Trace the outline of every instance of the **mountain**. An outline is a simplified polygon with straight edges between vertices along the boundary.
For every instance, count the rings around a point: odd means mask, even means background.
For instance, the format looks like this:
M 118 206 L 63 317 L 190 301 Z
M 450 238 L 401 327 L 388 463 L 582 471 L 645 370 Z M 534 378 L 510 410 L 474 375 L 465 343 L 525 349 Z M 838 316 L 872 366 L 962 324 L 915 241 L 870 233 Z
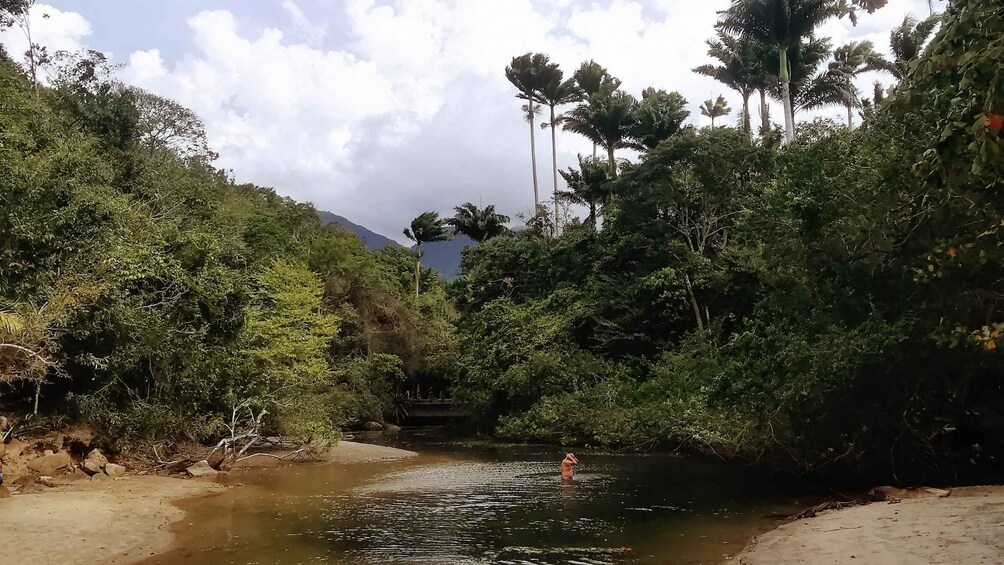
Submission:
M 318 217 L 326 224 L 336 224 L 359 237 L 364 243 L 368 249 L 373 250 L 379 249 L 387 245 L 400 246 L 397 242 L 380 234 L 374 232 L 360 225 L 354 223 L 343 217 L 333 213 L 324 211 L 317 211 Z
M 435 268 L 445 280 L 455 280 L 460 274 L 461 251 L 464 247 L 477 245 L 474 241 L 465 236 L 460 235 L 449 241 L 431 243 L 423 245 L 423 255 L 422 262 L 423 266 Z M 324 211 L 317 211 L 318 215 L 325 224 L 336 224 L 359 237 L 370 250 L 375 250 L 388 245 L 401 247 L 396 241 L 374 232 L 363 226 L 354 223 L 339 215 Z

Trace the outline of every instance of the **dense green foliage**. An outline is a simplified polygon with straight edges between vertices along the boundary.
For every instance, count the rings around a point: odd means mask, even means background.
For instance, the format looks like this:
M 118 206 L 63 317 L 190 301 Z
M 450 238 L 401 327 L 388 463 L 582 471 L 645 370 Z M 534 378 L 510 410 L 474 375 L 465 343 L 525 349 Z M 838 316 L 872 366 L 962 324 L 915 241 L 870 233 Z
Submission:
M 455 351 L 450 306 L 440 282 L 428 275 L 417 299 L 412 293 L 414 260 L 405 249 L 370 254 L 356 237 L 320 222 L 313 208 L 278 196 L 271 189 L 235 183 L 214 167 L 199 118 L 177 104 L 117 83 L 99 53 L 60 58 L 51 87 L 35 88 L 10 61 L 0 61 L 0 309 L 0 374 L 15 387 L 2 395 L 8 409 L 30 409 L 36 381 L 48 380 L 41 388 L 42 409 L 77 412 L 112 437 L 128 441 L 152 436 L 205 440 L 223 435 L 236 405 L 267 412 L 263 431 L 306 437 L 329 435 L 340 426 L 364 419 L 381 419 L 392 407 L 392 396 L 409 381 L 443 380 Z
M 506 436 L 629 446 L 685 446 L 824 472 L 836 469 L 906 481 L 951 477 L 967 480 L 1001 470 L 1004 447 L 1004 361 L 999 348 L 1004 321 L 1004 245 L 1004 160 L 1001 156 L 1004 101 L 1000 61 L 1004 60 L 1004 15 L 988 0 L 957 0 L 950 4 L 942 30 L 889 98 L 856 131 L 827 121 L 800 125 L 796 140 L 779 150 L 732 128 L 683 129 L 622 170 L 602 211 L 602 229 L 568 229 L 560 238 L 542 238 L 530 230 L 494 239 L 464 253 L 464 276 L 456 287 L 461 311 L 462 365 L 455 390 L 480 416 L 482 425 Z

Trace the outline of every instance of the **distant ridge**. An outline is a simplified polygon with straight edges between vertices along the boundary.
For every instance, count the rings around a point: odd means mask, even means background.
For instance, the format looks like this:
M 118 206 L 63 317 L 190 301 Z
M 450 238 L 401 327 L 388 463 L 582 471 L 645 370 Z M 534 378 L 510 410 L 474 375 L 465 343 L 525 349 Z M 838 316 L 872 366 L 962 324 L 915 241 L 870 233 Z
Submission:
M 475 246 L 475 242 L 466 236 L 460 235 L 449 241 L 431 243 L 423 245 L 423 252 L 422 265 L 438 270 L 445 280 L 453 280 L 459 277 L 460 273 L 461 251 L 467 246 Z M 395 241 L 334 213 L 323 211 L 317 211 L 319 218 L 326 224 L 336 224 L 360 238 L 369 250 L 379 249 L 389 245 L 396 247 L 404 247 Z
M 398 247 L 402 247 L 398 242 L 372 231 L 365 227 L 352 222 L 341 216 L 330 212 L 322 211 L 316 212 L 324 224 L 336 224 L 356 235 L 361 239 L 368 249 L 373 250 L 379 249 L 387 245 Z

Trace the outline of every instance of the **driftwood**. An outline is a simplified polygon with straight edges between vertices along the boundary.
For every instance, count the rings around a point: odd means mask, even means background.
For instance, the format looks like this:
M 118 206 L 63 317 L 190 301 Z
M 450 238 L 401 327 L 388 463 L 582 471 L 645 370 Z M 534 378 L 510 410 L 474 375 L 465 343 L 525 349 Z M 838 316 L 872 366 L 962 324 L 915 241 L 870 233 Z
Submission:
M 815 517 L 817 513 L 829 510 L 840 509 L 856 505 L 859 503 L 852 501 L 828 501 L 809 508 L 788 518 L 791 520 L 796 520 Z
M 796 520 L 815 517 L 820 512 L 860 505 L 868 504 L 869 502 L 886 501 L 890 503 L 898 503 L 905 499 L 933 497 L 948 497 L 951 493 L 951 489 L 939 489 L 930 487 L 900 488 L 888 486 L 882 486 L 871 489 L 867 494 L 867 498 L 854 501 L 829 501 L 809 508 L 788 518 L 792 520 Z
M 899 488 L 890 486 L 882 486 L 871 489 L 868 493 L 868 498 L 872 501 L 884 501 L 897 502 L 903 499 L 923 498 L 932 497 L 948 497 L 951 493 L 951 489 L 941 489 L 929 487 Z

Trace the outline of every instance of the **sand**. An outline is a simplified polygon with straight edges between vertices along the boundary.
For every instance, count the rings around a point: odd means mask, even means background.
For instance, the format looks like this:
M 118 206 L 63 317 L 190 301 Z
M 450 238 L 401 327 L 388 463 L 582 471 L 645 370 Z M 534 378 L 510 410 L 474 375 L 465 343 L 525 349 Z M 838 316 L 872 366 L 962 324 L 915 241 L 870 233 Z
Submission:
M 823 564 L 844 563 L 859 565 L 1004 564 L 1004 486 L 955 488 L 949 497 L 909 499 L 893 504 L 882 502 L 821 513 L 816 517 L 789 523 L 758 537 L 732 561 L 747 565 Z
M 170 549 L 175 541 L 168 526 L 184 517 L 185 513 L 172 503 L 182 500 L 219 493 L 228 488 L 211 480 L 129 475 L 121 478 L 98 481 L 77 481 L 32 494 L 16 495 L 0 501 L 0 535 L 4 563 L 106 563 L 123 565 L 141 562 L 152 555 Z M 388 447 L 342 441 L 322 459 L 327 462 L 341 464 L 394 459 L 416 455 L 412 452 Z M 259 461 L 282 462 L 269 458 L 253 458 Z
M 155 553 L 172 547 L 173 537 L 167 526 L 184 516 L 184 512 L 171 504 L 175 500 L 207 495 L 222 491 L 224 487 L 210 482 L 153 476 L 128 476 L 98 482 L 86 481 L 37 493 L 16 496 L 0 501 L 0 537 L 3 541 L 5 561 L 11 563 L 136 563 Z

